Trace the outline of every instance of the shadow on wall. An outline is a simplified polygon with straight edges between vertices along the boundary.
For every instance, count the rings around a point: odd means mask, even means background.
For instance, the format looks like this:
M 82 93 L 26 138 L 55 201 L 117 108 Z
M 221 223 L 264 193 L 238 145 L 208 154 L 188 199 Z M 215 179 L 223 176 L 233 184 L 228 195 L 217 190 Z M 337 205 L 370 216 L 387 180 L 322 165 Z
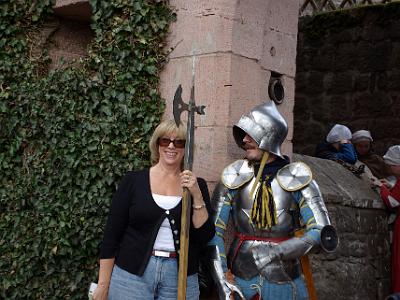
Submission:
M 310 155 L 314 155 L 315 145 L 321 142 L 335 123 L 345 124 L 353 131 L 364 129 L 370 130 L 374 139 L 376 152 L 382 156 L 389 146 L 400 143 L 400 73 L 400 2 L 384 5 L 370 6 L 300 18 L 299 26 L 295 101 L 294 112 L 294 133 L 293 142 L 294 152 Z
M 50 64 L 41 72 L 45 73 L 49 70 L 63 68 L 73 63 L 77 63 L 79 59 L 88 56 L 87 47 L 93 39 L 94 35 L 90 27 L 90 7 L 88 3 L 77 3 L 64 6 L 58 1 L 54 9 L 56 16 L 52 21 L 45 23 L 39 31 L 33 33 L 31 37 L 34 41 L 35 46 L 32 50 L 31 55 L 38 57 L 44 54 L 44 50 L 48 49 L 48 55 L 51 60 Z
M 50 69 L 57 69 L 67 65 L 74 61 L 87 56 L 87 46 L 93 39 L 93 33 L 90 28 L 90 24 L 85 22 L 75 21 L 64 19 L 59 19 L 58 27 L 54 34 L 52 35 L 50 40 L 49 55 L 52 61 L 50 65 Z

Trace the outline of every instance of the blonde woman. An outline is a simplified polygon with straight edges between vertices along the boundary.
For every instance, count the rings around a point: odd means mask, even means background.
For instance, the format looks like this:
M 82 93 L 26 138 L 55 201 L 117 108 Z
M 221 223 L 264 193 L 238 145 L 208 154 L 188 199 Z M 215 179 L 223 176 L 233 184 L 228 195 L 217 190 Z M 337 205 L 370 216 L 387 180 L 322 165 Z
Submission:
M 181 203 L 183 188 L 188 188 L 192 196 L 192 207 L 188 259 L 187 299 L 199 299 L 199 288 L 197 275 L 199 251 L 213 237 L 215 230 L 213 223 L 209 215 L 210 208 L 209 195 L 206 182 L 188 170 L 182 170 L 183 165 L 186 130 L 184 126 L 177 127 L 173 121 L 164 121 L 155 130 L 150 141 L 152 167 L 144 170 L 129 172 L 122 181 L 113 199 L 107 223 L 101 248 L 98 286 L 93 295 L 94 300 L 110 299 L 114 300 L 141 299 L 145 300 L 154 299 L 177 300 L 178 262 L 180 240 Z

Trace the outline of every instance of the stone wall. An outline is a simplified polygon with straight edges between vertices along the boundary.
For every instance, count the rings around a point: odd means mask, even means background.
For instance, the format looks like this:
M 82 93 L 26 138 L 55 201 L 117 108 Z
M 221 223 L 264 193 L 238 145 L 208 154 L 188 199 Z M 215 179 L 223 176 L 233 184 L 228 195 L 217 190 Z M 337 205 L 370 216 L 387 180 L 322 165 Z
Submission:
M 383 154 L 389 146 L 400 142 L 400 3 L 395 3 L 322 14 L 312 17 L 300 18 L 299 26 L 294 121 L 293 152 L 311 155 L 314 153 L 315 145 L 323 140 L 330 129 L 336 123 L 346 124 L 353 131 L 364 129 L 370 130 L 375 140 L 375 148 L 379 154 Z
M 370 188 L 368 184 L 355 176 L 342 166 L 332 161 L 296 154 L 292 157 L 296 161 L 302 161 L 311 167 L 313 174 L 319 185 L 333 224 L 337 229 L 339 237 L 339 247 L 333 254 L 320 253 L 310 255 L 314 280 L 317 292 L 318 299 L 331 300 L 370 300 L 383 299 L 390 293 L 390 250 L 387 215 L 379 195 Z

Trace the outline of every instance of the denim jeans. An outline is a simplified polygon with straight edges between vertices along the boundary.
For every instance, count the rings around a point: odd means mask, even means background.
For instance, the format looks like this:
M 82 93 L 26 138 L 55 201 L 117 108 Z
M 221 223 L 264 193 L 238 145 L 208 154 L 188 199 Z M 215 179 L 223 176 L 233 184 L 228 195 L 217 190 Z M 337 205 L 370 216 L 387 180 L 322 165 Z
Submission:
M 251 299 L 257 292 L 262 295 L 262 299 L 287 300 L 308 300 L 308 294 L 306 286 L 302 275 L 292 281 L 285 283 L 276 283 L 270 282 L 266 279 L 261 276 L 256 276 L 249 280 L 245 280 L 238 277 L 234 278 L 236 283 L 244 295 L 245 299 Z
M 177 260 L 176 258 L 168 258 L 151 256 L 143 276 L 138 276 L 130 273 L 114 265 L 109 289 L 108 298 L 110 300 L 150 300 L 154 299 L 161 300 L 177 300 L 178 273 Z M 186 300 L 199 300 L 199 287 L 197 274 L 187 276 L 187 283 Z

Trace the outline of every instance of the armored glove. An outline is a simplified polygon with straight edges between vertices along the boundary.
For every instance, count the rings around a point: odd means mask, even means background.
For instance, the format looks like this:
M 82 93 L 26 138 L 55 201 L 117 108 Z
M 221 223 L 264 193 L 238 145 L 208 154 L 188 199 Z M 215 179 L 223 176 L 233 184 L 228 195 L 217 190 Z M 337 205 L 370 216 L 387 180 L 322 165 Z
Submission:
M 245 299 L 242 293 L 238 287 L 227 280 L 223 269 L 221 259 L 219 253 L 218 247 L 214 246 L 209 246 L 209 255 L 211 255 L 212 267 L 212 272 L 213 278 L 217 286 L 219 297 L 220 300 L 229 300 L 233 293 L 237 293 L 241 298 L 241 299 Z
M 280 246 L 276 244 L 266 243 L 258 243 L 260 244 L 255 244 L 251 249 L 254 260 L 255 263 L 261 275 L 262 274 L 263 276 L 263 271 L 266 266 L 271 263 L 271 262 L 280 260 L 282 257 L 282 250 Z
M 237 293 L 240 297 L 240 298 L 244 300 L 245 299 L 242 293 L 239 288 L 235 285 L 230 283 L 226 280 L 224 280 L 224 281 L 218 284 L 218 289 L 219 299 L 222 300 L 230 300 L 233 293 Z M 221 284 L 222 286 L 222 287 L 220 286 Z

